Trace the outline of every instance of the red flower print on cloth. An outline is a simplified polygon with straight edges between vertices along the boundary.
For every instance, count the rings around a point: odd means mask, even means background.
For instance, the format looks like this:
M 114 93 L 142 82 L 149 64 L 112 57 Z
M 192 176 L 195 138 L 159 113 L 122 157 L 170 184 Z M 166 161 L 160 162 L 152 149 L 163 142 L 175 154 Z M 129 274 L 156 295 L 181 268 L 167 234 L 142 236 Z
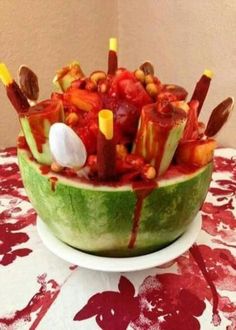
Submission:
M 214 159 L 214 171 L 217 172 L 225 172 L 236 173 L 236 157 L 227 158 L 225 157 L 219 156 L 215 156 Z
M 28 256 L 32 251 L 31 249 L 19 246 L 29 241 L 29 235 L 21 230 L 30 225 L 35 225 L 36 221 L 36 213 L 28 202 L 28 198 L 25 193 L 20 175 L 18 166 L 15 159 L 16 153 L 16 148 L 8 148 L 0 152 L 1 157 L 6 157 L 6 161 L 0 165 L 0 206 L 2 206 L 3 211 L 0 212 L 0 265 L 6 266 L 10 264 L 18 258 Z
M 15 311 L 11 316 L 7 317 L 0 317 L 0 329 L 14 329 L 18 328 L 18 325 L 23 323 L 31 323 L 28 329 L 32 330 L 36 329 L 41 320 L 47 312 L 50 307 L 54 301 L 57 297 L 60 291 L 60 287 L 55 280 L 51 279 L 51 280 L 46 281 L 46 274 L 41 274 L 43 275 L 39 276 L 37 281 L 40 285 L 38 292 L 32 297 L 27 305 L 23 309 Z
M 135 297 L 135 289 L 132 283 L 128 279 L 121 275 L 118 286 L 119 292 L 113 291 L 107 291 L 100 293 L 96 294 L 90 298 L 85 306 L 75 315 L 74 320 L 79 321 L 90 318 L 96 316 L 96 321 L 100 328 L 104 330 L 126 330 L 129 323 L 137 318 L 139 314 L 139 301 L 138 297 Z
M 171 273 L 159 274 L 147 277 L 140 286 L 138 295 L 140 303 L 140 314 L 139 318 L 132 322 L 131 327 L 136 330 L 200 330 L 200 324 L 198 317 L 202 315 L 205 309 L 205 302 L 208 301 L 212 306 L 212 320 L 209 319 L 209 328 L 218 327 L 221 323 L 221 313 L 233 323 L 226 330 L 235 330 L 234 325 L 235 324 L 236 306 L 229 298 L 219 294 L 218 290 L 227 290 L 233 292 L 236 290 L 236 261 L 234 256 L 226 249 L 213 249 L 204 245 L 198 246 L 196 244 L 190 249 L 190 253 L 186 253 L 176 260 L 177 266 L 177 273 Z
M 232 202 L 234 198 L 235 201 L 236 191 L 236 158 L 233 157 L 229 158 L 219 157 L 215 157 L 214 160 L 214 172 L 217 176 L 218 173 L 223 174 L 223 178 L 219 179 L 215 178 L 209 190 L 210 193 L 217 198 L 217 201 L 229 201 L 230 205 L 229 204 L 229 208 L 233 209 Z M 228 204 L 225 204 L 225 209 L 227 205 Z
M 226 330 L 233 330 L 235 322 L 234 317 L 236 313 L 236 305 L 227 297 L 220 295 L 217 290 L 226 290 L 234 292 L 236 289 L 236 261 L 232 254 L 226 249 L 213 249 L 204 245 L 198 246 L 194 244 L 190 251 L 176 260 L 177 266 L 177 273 L 171 273 L 159 274 L 145 278 L 139 289 L 138 295 L 135 298 L 133 285 L 125 278 L 121 277 L 120 282 L 126 280 L 124 287 L 124 293 L 119 284 L 120 292 L 108 291 L 96 294 L 90 298 L 86 305 L 75 315 L 74 320 L 80 321 L 86 319 L 96 316 L 96 321 L 100 328 L 105 330 L 110 329 L 117 329 L 121 330 L 126 329 L 128 325 L 135 330 L 200 330 L 200 326 L 199 317 L 204 313 L 207 300 L 212 306 L 212 320 L 209 319 L 209 327 L 218 327 L 221 323 L 221 314 L 231 322 Z
M 230 202 L 220 205 L 213 205 L 213 203 L 205 202 L 201 210 L 205 213 L 202 215 L 203 223 L 203 228 L 206 232 L 212 236 L 217 236 L 224 240 L 230 243 L 235 243 L 236 248 L 236 229 L 235 231 L 236 224 L 236 220 L 233 211 L 232 199 L 230 199 Z
M 28 198 L 23 190 L 23 184 L 20 175 L 19 169 L 17 164 L 10 162 L 12 163 L 7 163 L 0 165 L 0 194 L 1 198 L 7 197 L 9 198 L 13 198 L 13 197 L 28 201 Z M 2 153 L 1 156 L 2 158 Z
M 216 290 L 225 290 L 235 292 L 236 290 L 236 259 L 229 250 L 220 248 L 214 248 L 204 245 L 199 246 L 195 245 L 190 250 L 191 254 L 185 254 L 177 259 L 178 270 L 182 275 L 183 278 L 188 278 L 188 283 L 186 283 L 187 287 L 190 286 L 194 293 L 202 300 L 207 299 L 212 305 L 213 318 L 212 321 L 215 326 L 220 325 L 220 319 L 219 312 L 223 312 L 225 317 L 229 319 L 236 313 L 236 304 L 230 301 L 230 299 L 220 295 Z
M 214 179 L 209 190 L 209 200 L 212 202 L 205 202 L 202 208 L 203 229 L 210 235 L 217 238 L 211 241 L 229 247 L 236 247 L 236 233 L 235 229 L 236 225 L 235 209 L 236 195 L 236 158 L 214 157 L 215 171 L 213 177 Z M 222 177 L 222 172 L 224 173 Z
M 205 302 L 197 297 L 192 290 L 187 287 L 187 279 L 182 278 L 182 276 L 177 274 L 158 274 L 160 275 L 150 276 L 146 278 L 139 289 L 139 295 L 138 293 L 141 308 L 139 318 L 134 321 L 131 325 L 132 328 L 138 330 L 140 329 L 145 330 L 157 329 L 162 330 L 200 330 L 200 324 L 197 317 L 201 316 L 205 309 Z
M 7 157 L 15 156 L 17 155 L 17 151 L 16 147 L 7 147 L 9 148 L 2 149 L 0 150 L 1 156 L 2 158 Z
M 0 177 L 2 178 L 6 178 L 12 175 L 14 175 L 18 173 L 19 171 L 18 165 L 15 163 L 10 163 L 8 164 L 0 165 Z
M 216 199 L 219 201 L 227 199 L 225 196 L 230 197 L 234 197 L 235 199 L 236 193 L 236 182 L 234 182 L 231 180 L 216 180 L 215 182 L 219 184 L 221 188 L 211 187 L 208 191 L 212 193 L 213 196 L 219 196 L 221 197 Z
M 22 214 L 20 207 L 13 207 L 15 208 L 5 210 L 0 213 L 0 265 L 6 266 L 13 262 L 17 257 L 23 257 L 28 255 L 33 251 L 28 248 L 20 248 L 19 245 L 28 241 L 30 237 L 25 233 L 21 231 L 21 230 L 30 225 L 34 225 L 36 223 L 36 219 L 37 215 L 33 209 L 29 209 L 26 213 Z

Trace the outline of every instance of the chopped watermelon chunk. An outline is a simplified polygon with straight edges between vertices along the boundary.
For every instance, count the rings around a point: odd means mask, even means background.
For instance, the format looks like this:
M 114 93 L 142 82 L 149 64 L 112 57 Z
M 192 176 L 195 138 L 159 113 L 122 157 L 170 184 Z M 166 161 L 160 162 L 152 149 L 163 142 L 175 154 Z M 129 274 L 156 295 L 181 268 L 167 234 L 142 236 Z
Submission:
M 123 70 L 118 76 L 115 76 L 112 82 L 110 90 L 110 94 L 111 96 L 115 96 L 120 100 L 125 100 L 129 102 L 135 106 L 141 111 L 141 108 L 145 105 L 153 102 L 152 98 L 149 95 L 146 91 L 143 85 L 140 83 L 132 72 L 127 71 Z
M 80 89 L 74 88 L 70 88 L 65 92 L 64 96 L 64 100 L 76 106 L 78 109 L 86 111 L 92 111 L 90 110 L 97 111 L 101 109 L 102 109 L 102 100 L 98 93 Z

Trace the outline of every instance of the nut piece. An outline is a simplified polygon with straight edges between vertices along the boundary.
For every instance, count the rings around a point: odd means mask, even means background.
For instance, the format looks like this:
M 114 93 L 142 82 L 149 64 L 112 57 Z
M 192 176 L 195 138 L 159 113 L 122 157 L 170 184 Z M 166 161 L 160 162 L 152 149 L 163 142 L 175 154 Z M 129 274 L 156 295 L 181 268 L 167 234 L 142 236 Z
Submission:
M 154 77 L 150 74 L 149 74 L 145 76 L 145 81 L 146 85 L 150 83 L 153 83 L 154 81 Z
M 117 144 L 116 147 L 116 151 L 117 157 L 121 159 L 126 159 L 124 158 L 128 155 L 128 151 L 126 147 L 124 146 L 126 145 L 121 144 Z
M 66 119 L 66 124 L 70 126 L 73 126 L 77 124 L 79 120 L 79 119 L 78 115 L 74 112 L 73 112 L 69 114 Z
M 148 83 L 146 86 L 146 89 L 149 95 L 153 97 L 155 97 L 158 93 L 158 89 L 156 85 L 157 84 L 152 83 Z
M 102 93 L 106 93 L 106 92 L 108 88 L 108 84 L 105 82 L 104 82 L 98 85 L 98 91 Z
M 136 78 L 142 83 L 144 83 L 145 79 L 145 75 L 143 70 L 139 69 L 137 69 L 134 73 Z
M 154 69 L 153 65 L 149 62 L 146 62 L 142 64 L 139 68 L 144 71 L 144 74 L 147 75 L 149 74 L 154 75 Z
M 143 168 L 143 174 L 145 178 L 151 180 L 155 178 L 156 176 L 156 169 L 152 166 L 148 164 L 146 164 Z
M 32 70 L 27 67 L 23 65 L 19 69 L 19 83 L 22 91 L 28 99 L 36 102 L 39 96 L 39 90 L 38 79 L 36 75 Z
M 97 71 L 93 72 L 90 76 L 91 81 L 95 83 L 96 84 L 101 80 L 107 79 L 106 78 L 107 76 L 105 72 L 103 71 Z
M 63 169 L 63 167 L 62 166 L 55 162 L 54 161 L 51 165 L 51 170 L 56 173 L 58 173 L 62 171 Z

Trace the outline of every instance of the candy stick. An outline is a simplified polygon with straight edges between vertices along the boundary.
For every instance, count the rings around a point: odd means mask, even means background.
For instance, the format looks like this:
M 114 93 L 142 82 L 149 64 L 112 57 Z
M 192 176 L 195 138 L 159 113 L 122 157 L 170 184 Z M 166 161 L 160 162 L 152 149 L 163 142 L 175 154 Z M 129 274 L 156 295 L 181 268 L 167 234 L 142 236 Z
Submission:
M 114 75 L 116 71 L 118 66 L 117 51 L 117 39 L 115 38 L 110 38 L 109 41 L 109 46 L 108 63 L 108 74 Z
M 213 110 L 208 121 L 207 126 L 205 131 L 205 135 L 208 137 L 212 137 L 216 135 L 220 130 L 226 122 L 229 116 L 233 109 L 234 105 L 234 99 L 231 97 L 229 97 L 223 101 L 213 109 Z
M 197 100 L 199 103 L 198 111 L 198 115 L 199 115 L 205 99 L 213 76 L 213 72 L 210 70 L 206 69 L 200 79 L 197 83 L 195 87 L 195 89 L 192 96 L 191 101 L 193 100 Z
M 99 124 L 99 128 L 97 144 L 97 154 L 98 176 L 99 180 L 103 181 L 107 181 L 111 180 L 115 178 L 116 149 L 114 140 L 113 119 L 113 112 L 109 110 L 104 109 L 99 112 L 98 118 Z
M 15 109 L 18 113 L 22 113 L 27 111 L 30 105 L 29 104 L 27 99 L 16 82 L 13 79 L 9 71 L 4 63 L 0 63 L 0 78 L 5 86 L 6 88 L 6 92 L 9 99 Z

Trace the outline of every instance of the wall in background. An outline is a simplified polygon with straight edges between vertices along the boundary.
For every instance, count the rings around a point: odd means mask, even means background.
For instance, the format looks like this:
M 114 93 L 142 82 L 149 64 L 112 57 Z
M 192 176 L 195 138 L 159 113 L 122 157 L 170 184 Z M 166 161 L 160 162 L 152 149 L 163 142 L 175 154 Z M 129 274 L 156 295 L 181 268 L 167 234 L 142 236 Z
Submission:
M 213 70 L 215 74 L 203 109 L 201 118 L 205 121 L 213 108 L 225 98 L 229 96 L 236 96 L 236 1 L 226 0 L 200 0 L 196 1 L 182 0 L 151 0 L 147 1 L 137 0 L 118 1 L 119 20 L 120 58 L 121 62 L 131 68 L 135 68 L 141 63 L 148 59 L 155 65 L 156 73 L 162 81 L 180 84 L 186 88 L 191 94 L 196 82 L 206 68 Z M 230 119 L 218 137 L 220 144 L 236 147 L 236 106 Z
M 0 0 L 0 6 L 1 19 L 0 24 L 0 61 L 6 62 L 15 77 L 20 64 L 27 64 L 38 74 L 41 88 L 40 98 L 45 98 L 50 95 L 52 78 L 56 70 L 68 62 L 75 59 L 79 60 L 85 72 L 89 72 L 95 69 L 106 69 L 107 64 L 107 43 L 110 36 L 119 36 L 119 53 L 120 65 L 134 69 L 148 58 L 155 66 L 157 74 L 163 82 L 173 82 L 181 85 L 188 89 L 191 94 L 195 84 L 205 68 L 213 69 L 215 75 L 201 116 L 206 121 L 211 110 L 222 100 L 228 96 L 236 96 L 236 1 L 226 0 L 200 0 L 196 1 L 182 0 L 112 0 L 52 0 L 40 0 L 36 1 L 20 0 Z M 17 117 L 5 96 L 4 88 L 0 85 L 0 146 L 15 145 L 16 136 L 19 128 Z M 236 108 L 230 120 L 218 139 L 223 144 L 236 147 L 235 131 L 236 127 Z
M 20 0 L 0 0 L 0 11 L 1 15 L 0 24 L 0 62 L 3 61 L 7 64 L 12 73 L 16 78 L 19 65 L 26 64 L 30 67 L 38 74 L 40 85 L 40 99 L 49 97 L 52 89 L 52 80 L 57 69 L 75 59 L 79 60 L 85 72 L 89 72 L 99 68 L 104 69 L 107 67 L 107 54 L 108 40 L 111 35 L 117 35 L 117 5 L 116 1 L 104 0 L 71 0 L 67 1 L 61 0 L 40 0 L 36 1 Z M 0 112 L 1 116 L 0 125 L 0 146 L 16 145 L 16 138 L 19 127 L 17 116 L 6 98 L 4 88 L 0 85 Z

